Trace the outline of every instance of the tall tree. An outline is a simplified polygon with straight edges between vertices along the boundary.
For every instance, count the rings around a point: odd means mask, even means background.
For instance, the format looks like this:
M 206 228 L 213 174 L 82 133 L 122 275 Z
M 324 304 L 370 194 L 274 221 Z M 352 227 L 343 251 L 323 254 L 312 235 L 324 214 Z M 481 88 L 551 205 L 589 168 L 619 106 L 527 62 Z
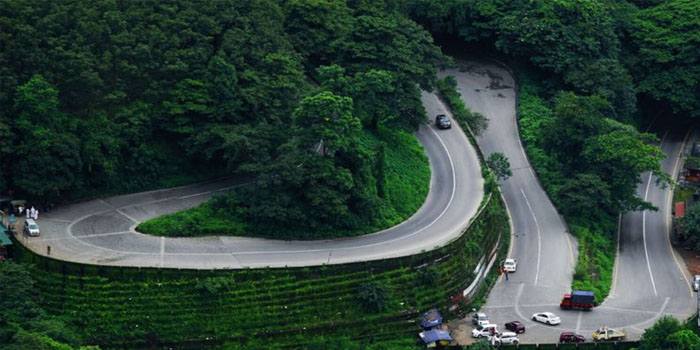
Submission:
M 80 180 L 77 176 L 82 167 L 79 140 L 75 134 L 75 122 L 59 110 L 57 90 L 52 87 L 39 75 L 35 75 L 31 80 L 19 87 L 16 94 L 14 107 L 17 117 L 15 124 L 16 131 L 18 135 L 19 143 L 15 150 L 16 160 L 13 175 L 13 183 L 34 196 L 57 197 L 63 191 L 76 186 Z
M 700 2 L 693 0 L 675 0 L 662 3 L 639 12 L 633 23 L 631 31 L 632 43 L 635 48 L 635 56 L 630 58 L 630 66 L 634 76 L 638 83 L 638 91 L 664 103 L 668 103 L 674 112 L 683 112 L 695 117 L 700 117 L 700 58 L 698 54 L 698 38 L 700 34 Z

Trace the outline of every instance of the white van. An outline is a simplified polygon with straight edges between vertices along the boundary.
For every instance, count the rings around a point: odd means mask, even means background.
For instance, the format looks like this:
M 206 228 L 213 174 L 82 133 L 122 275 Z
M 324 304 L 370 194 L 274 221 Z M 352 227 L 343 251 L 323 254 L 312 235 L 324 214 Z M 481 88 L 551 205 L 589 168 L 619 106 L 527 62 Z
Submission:
M 39 236 L 40 234 L 40 230 L 38 224 L 32 219 L 26 219 L 24 226 L 24 234 L 30 236 Z

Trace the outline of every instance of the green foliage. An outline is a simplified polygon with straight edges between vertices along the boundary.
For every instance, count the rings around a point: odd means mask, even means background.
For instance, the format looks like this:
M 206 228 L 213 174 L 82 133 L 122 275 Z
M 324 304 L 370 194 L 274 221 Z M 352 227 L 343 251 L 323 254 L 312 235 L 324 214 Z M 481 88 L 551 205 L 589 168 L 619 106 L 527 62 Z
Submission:
M 352 341 L 350 338 L 346 337 L 332 338 L 328 339 L 326 338 L 321 337 L 313 339 L 313 342 L 307 345 L 306 350 L 362 350 L 366 348 L 360 343 Z
M 664 316 L 657 321 L 652 327 L 646 329 L 642 336 L 638 350 L 666 349 L 671 350 L 684 350 L 697 349 L 700 345 L 700 338 L 691 330 L 687 329 L 677 320 L 670 316 Z
M 229 201 L 234 195 L 229 196 L 221 195 L 215 197 L 212 201 L 187 210 L 169 214 L 140 223 L 137 228 L 138 231 L 155 235 L 183 237 L 196 236 L 237 235 L 243 234 L 245 229 L 245 224 L 239 219 L 231 215 L 231 211 L 226 209 L 217 208 L 215 203 L 222 201 Z
M 492 349 L 492 347 L 488 341 L 489 340 L 484 339 L 480 339 L 471 344 L 469 347 L 470 350 L 488 350 Z
M 419 86 L 432 88 L 438 67 L 450 62 L 433 43 L 431 35 L 401 12 L 396 2 L 273 1 L 204 4 L 189 0 L 172 3 L 115 2 L 108 0 L 66 3 L 59 6 L 43 6 L 42 0 L 19 3 L 3 0 L 0 16 L 0 40 L 9 42 L 0 55 L 3 77 L 0 92 L 0 157 L 13 168 L 0 170 L 0 188 L 38 199 L 73 199 L 163 186 L 235 173 L 256 174 L 258 190 L 243 191 L 249 199 L 228 218 L 211 222 L 202 215 L 183 215 L 181 224 L 171 217 L 163 220 L 164 232 L 180 231 L 188 235 L 219 231 L 228 224 L 233 232 L 252 222 L 264 232 L 298 222 L 291 230 L 363 230 L 391 225 L 406 217 L 407 208 L 416 211 L 415 198 L 399 205 L 400 197 L 413 197 L 404 189 L 391 191 L 416 181 L 409 180 L 394 187 L 390 184 L 391 164 L 384 162 L 386 151 L 360 140 L 360 126 L 387 139 L 414 129 L 426 119 L 420 100 Z M 424 179 L 426 166 L 420 165 L 416 178 Z M 311 154 L 314 147 L 319 145 L 322 157 Z M 424 193 L 422 184 L 416 196 Z
M 354 22 L 352 11 L 347 5 L 345 1 L 311 0 L 295 0 L 282 2 L 286 18 L 285 25 L 286 31 L 290 36 L 292 42 L 297 50 L 312 63 L 330 62 L 337 53 L 337 48 L 342 40 L 344 40 L 352 29 Z
M 684 217 L 680 221 L 680 228 L 679 232 L 682 238 L 688 242 L 695 250 L 700 250 L 700 203 L 693 203 L 687 210 Z
M 390 227 L 408 218 L 422 205 L 427 194 L 430 175 L 427 159 L 421 146 L 411 134 L 404 132 L 394 132 L 381 127 L 377 133 L 361 132 L 353 142 L 359 142 L 370 156 L 362 162 L 366 163 L 367 188 L 371 188 L 372 194 L 377 197 L 373 212 L 368 213 L 370 206 L 343 207 L 343 202 L 336 202 L 343 197 L 335 197 L 330 201 L 317 200 L 317 206 L 325 211 L 336 210 L 336 214 L 325 214 L 329 220 L 341 220 L 345 214 L 349 224 L 356 222 L 355 229 L 343 229 L 343 222 L 338 222 L 334 227 L 320 222 L 314 227 L 309 225 L 314 218 L 308 216 L 319 212 L 302 212 L 303 204 L 296 204 L 299 196 L 329 195 L 334 192 L 317 192 L 325 179 L 314 179 L 310 172 L 309 166 L 317 166 L 319 162 L 328 166 L 337 161 L 343 153 L 337 153 L 338 142 L 324 143 L 329 148 L 319 147 L 320 143 L 312 144 L 315 137 L 309 137 L 307 142 L 300 136 L 296 141 L 310 145 L 299 150 L 302 156 L 289 160 L 290 178 L 300 180 L 285 189 L 281 178 L 266 178 L 265 186 L 272 186 L 270 190 L 260 187 L 252 187 L 215 197 L 209 202 L 187 210 L 162 216 L 142 223 L 137 227 L 140 232 L 164 236 L 261 235 L 266 237 L 306 239 L 357 235 Z M 266 194 L 275 200 L 257 202 L 255 198 L 262 197 L 262 193 L 248 194 L 261 191 L 270 191 Z M 319 133 L 333 133 L 333 129 L 315 125 L 314 130 Z M 362 221 L 358 214 L 354 219 L 353 213 L 363 213 L 372 221 Z M 314 190 L 308 189 L 303 195 L 297 186 L 312 186 Z M 313 152 L 317 149 L 330 155 L 325 157 Z M 282 220 L 286 223 L 276 228 L 272 223 Z M 335 202 L 339 207 L 324 207 Z M 251 219 L 250 213 L 257 214 L 257 219 Z M 352 184 L 353 191 L 362 187 Z M 251 227 L 251 222 L 258 222 L 257 227 Z M 247 199 L 244 203 L 241 198 Z
M 486 160 L 486 164 L 489 168 L 499 180 L 503 181 L 512 176 L 512 172 L 510 166 L 510 164 L 506 156 L 502 153 L 498 152 L 494 152 L 489 155 Z
M 203 297 L 214 297 L 219 295 L 223 293 L 228 290 L 232 289 L 232 281 L 226 279 L 220 278 L 211 277 L 207 277 L 203 279 L 196 282 L 195 289 L 201 293 Z
M 508 58 L 523 58 L 547 72 L 543 82 L 559 87 L 563 85 L 579 94 L 600 96 L 606 99 L 614 109 L 613 118 L 619 121 L 628 122 L 636 118 L 638 97 L 642 102 L 657 101 L 651 107 L 681 115 L 699 116 L 700 96 L 697 86 L 700 79 L 697 50 L 697 37 L 700 30 L 700 6 L 697 1 L 689 0 L 662 1 L 644 0 L 625 2 L 584 0 L 566 1 L 548 1 L 453 0 L 447 1 L 411 0 L 404 5 L 408 13 L 435 33 L 458 36 L 472 45 L 477 44 L 477 51 L 498 50 Z
M 418 274 L 421 282 L 426 285 L 433 285 L 439 281 L 442 277 L 438 268 L 432 265 L 430 265 L 419 270 Z
M 533 154 L 531 161 L 540 174 L 547 190 L 561 211 L 573 219 L 584 216 L 594 219 L 616 214 L 621 211 L 644 208 L 653 209 L 651 205 L 641 200 L 636 193 L 636 187 L 641 181 L 641 172 L 650 171 L 660 178 L 659 185 L 670 183 L 670 178 L 660 170 L 660 161 L 665 157 L 657 145 L 652 144 L 657 140 L 654 135 L 639 133 L 632 127 L 607 117 L 605 112 L 611 109 L 604 99 L 597 97 L 584 97 L 569 93 L 558 94 L 554 100 L 554 107 L 550 111 L 543 100 L 532 97 L 524 90 L 521 111 L 521 133 L 529 151 Z M 596 206 L 593 211 L 583 212 L 579 204 L 583 204 L 587 199 L 595 199 L 594 204 L 588 203 L 586 207 Z M 582 183 L 592 187 L 587 188 Z
M 697 53 L 697 38 L 700 33 L 700 3 L 693 0 L 666 1 L 638 12 L 634 18 L 630 32 L 633 55 L 630 55 L 629 65 L 638 83 L 637 90 L 664 104 L 669 104 L 673 111 L 685 113 L 695 117 L 700 116 L 700 59 Z
M 0 308 L 2 312 L 0 319 L 0 344 L 4 345 L 3 349 L 14 350 L 35 349 L 44 350 L 99 350 L 98 347 L 76 347 L 82 341 L 77 330 L 55 317 L 48 317 L 42 306 L 42 301 L 37 291 L 39 287 L 37 282 L 34 278 L 34 272 L 33 267 L 22 264 L 7 261 L 0 264 L 0 292 Z
M 17 89 L 14 107 L 18 114 L 15 124 L 20 142 L 13 153 L 19 158 L 14 164 L 13 181 L 16 185 L 26 189 L 27 193 L 33 196 L 45 196 L 54 199 L 62 192 L 76 185 L 76 174 L 82 167 L 80 156 L 79 141 L 75 134 L 75 123 L 59 110 L 57 91 L 50 86 L 40 75 L 35 75 L 31 80 Z
M 0 17 L 0 35 L 9 45 L 0 54 L 3 69 L 0 99 L 0 131 L 5 126 L 20 137 L 2 139 L 11 142 L 12 153 L 3 153 L 3 161 L 18 165 L 16 170 L 3 176 L 0 186 L 8 186 L 17 193 L 43 198 L 88 195 L 129 191 L 166 185 L 163 179 L 192 168 L 211 169 L 215 177 L 224 166 L 235 170 L 271 160 L 276 147 L 290 135 L 284 127 L 306 86 L 300 60 L 284 30 L 284 15 L 275 1 L 265 0 L 250 4 L 201 3 L 190 1 L 167 4 L 130 2 L 119 5 L 111 1 L 100 0 L 92 2 L 76 2 L 44 7 L 39 0 L 22 3 L 3 2 Z M 35 75 L 41 73 L 43 84 Z M 33 57 L 30 64 L 25 57 Z
M 26 266 L 19 264 L 9 262 L 0 264 L 0 285 L 4 286 L 0 290 L 0 309 L 3 310 L 2 322 L 25 324 L 30 320 L 38 317 L 43 316 L 43 311 L 39 305 L 37 294 L 32 292 L 35 290 L 35 282 L 31 277 L 31 272 Z
M 221 350 L 278 350 L 282 348 L 272 343 L 268 340 L 264 339 L 252 338 L 244 341 L 226 342 L 221 348 Z
M 389 292 L 385 286 L 373 280 L 371 280 L 361 285 L 358 291 L 357 298 L 365 310 L 374 313 L 378 313 L 387 309 L 390 298 L 389 297 Z
M 583 222 L 584 227 L 577 223 L 570 223 L 571 231 L 573 235 L 577 238 L 579 252 L 572 283 L 572 289 L 594 291 L 596 295 L 596 303 L 602 302 L 608 294 L 610 289 L 616 251 L 615 238 L 613 233 L 616 229 L 616 221 L 609 219 L 604 221 Z

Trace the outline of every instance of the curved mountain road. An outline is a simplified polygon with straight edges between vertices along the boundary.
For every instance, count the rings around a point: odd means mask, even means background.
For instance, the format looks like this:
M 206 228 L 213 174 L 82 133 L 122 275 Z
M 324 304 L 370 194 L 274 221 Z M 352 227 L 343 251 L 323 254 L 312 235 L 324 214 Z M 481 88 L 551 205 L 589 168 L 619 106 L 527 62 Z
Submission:
M 636 338 L 659 317 L 669 314 L 683 320 L 695 311 L 695 301 L 682 260 L 673 254 L 668 238 L 670 204 L 669 189 L 660 189 L 648 183 L 654 180 L 646 173 L 638 190 L 640 195 L 660 208 L 659 212 L 634 212 L 622 216 L 619 249 L 612 291 L 603 305 L 590 312 L 558 310 L 558 301 L 569 290 L 577 251 L 576 243 L 538 182 L 520 142 L 515 115 L 515 94 L 513 77 L 500 66 L 488 63 L 462 62 L 461 68 L 442 72 L 456 77 L 463 99 L 472 110 L 483 114 L 490 119 L 490 126 L 478 140 L 485 154 L 502 151 L 509 158 L 514 175 L 502 183 L 503 194 L 511 215 L 514 230 L 510 255 L 519 261 L 518 273 L 511 274 L 508 281 L 501 279 L 493 289 L 484 308 L 494 322 L 499 324 L 518 319 L 526 324 L 528 331 L 520 337 L 523 342 L 556 342 L 561 331 L 577 331 L 590 339 L 592 331 L 602 325 L 627 329 L 630 338 Z M 338 240 L 310 241 L 285 241 L 236 237 L 165 238 L 135 233 L 134 228 L 138 222 L 199 204 L 218 192 L 237 186 L 242 181 L 234 179 L 90 201 L 63 207 L 41 217 L 42 237 L 24 239 L 27 245 L 42 255 L 50 244 L 52 257 L 88 264 L 190 268 L 227 268 L 301 266 L 343 263 L 408 255 L 443 245 L 458 236 L 475 213 L 483 195 L 483 183 L 476 153 L 459 127 L 454 123 L 453 130 L 437 130 L 432 126 L 423 125 L 416 134 L 429 157 L 432 175 L 430 191 L 423 206 L 408 220 L 394 227 L 374 234 Z M 662 135 L 661 147 L 668 157 L 663 164 L 663 170 L 673 174 L 684 138 L 685 130 L 672 130 Z M 551 310 L 562 317 L 562 324 L 553 328 L 529 321 L 531 313 Z M 422 97 L 429 116 L 445 112 L 445 108 L 433 94 L 424 93 Z
M 237 186 L 242 180 L 231 179 L 202 184 L 95 200 L 62 207 L 40 217 L 41 237 L 23 239 L 34 252 L 42 254 L 51 246 L 51 256 L 63 260 L 92 264 L 126 266 L 196 268 L 200 269 L 227 268 L 305 266 L 347 263 L 410 255 L 444 245 L 457 237 L 475 214 L 483 196 L 483 181 L 477 154 L 456 122 L 450 130 L 437 130 L 433 125 L 422 125 L 416 134 L 430 160 L 431 174 L 430 191 L 423 206 L 408 220 L 387 230 L 363 236 L 336 240 L 290 241 L 237 237 L 167 238 L 141 234 L 134 230 L 138 223 L 155 217 L 199 204 L 217 193 Z M 423 93 L 422 99 L 429 116 L 448 112 L 434 94 Z
M 682 260 L 674 255 L 668 240 L 670 189 L 660 189 L 649 183 L 654 181 L 647 173 L 643 175 L 644 183 L 639 186 L 638 193 L 661 209 L 657 212 L 627 213 L 622 219 L 619 253 L 611 296 L 602 305 L 589 312 L 581 311 L 559 310 L 558 304 L 563 294 L 569 292 L 577 253 L 576 239 L 567 232 L 567 228 L 541 187 L 527 159 L 519 138 L 516 119 L 514 82 L 509 72 L 497 65 L 462 61 L 459 69 L 444 71 L 442 75 L 455 75 L 463 100 L 473 111 L 481 113 L 491 120 L 489 127 L 477 141 L 484 153 L 502 152 L 509 158 L 514 175 L 500 185 L 510 212 L 514 230 L 510 257 L 518 259 L 518 272 L 509 275 L 508 281 L 501 278 L 492 291 L 483 310 L 500 326 L 514 319 L 526 323 L 527 332 L 520 336 L 522 343 L 557 342 L 561 331 L 576 331 L 590 340 L 593 331 L 603 325 L 627 329 L 629 339 L 636 339 L 662 315 L 671 315 L 683 320 L 693 314 L 696 305 Z M 670 132 L 664 136 L 661 148 L 668 157 L 663 163 L 663 171 L 673 173 L 685 133 L 681 130 Z M 562 318 L 561 325 L 553 327 L 535 323 L 529 319 L 534 312 L 552 311 Z

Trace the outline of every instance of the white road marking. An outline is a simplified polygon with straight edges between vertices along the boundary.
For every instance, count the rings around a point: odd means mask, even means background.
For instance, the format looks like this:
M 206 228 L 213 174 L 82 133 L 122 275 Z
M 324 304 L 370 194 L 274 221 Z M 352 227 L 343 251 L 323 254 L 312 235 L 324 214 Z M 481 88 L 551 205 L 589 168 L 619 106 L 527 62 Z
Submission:
M 119 235 L 131 233 L 133 232 L 129 231 L 121 231 L 119 232 L 106 233 L 98 234 L 94 234 L 77 236 L 78 239 L 83 238 L 101 237 L 106 236 Z M 34 240 L 34 242 L 42 242 L 57 241 L 69 239 L 72 239 L 72 237 L 58 237 L 60 238 L 56 238 L 42 239 Z
M 529 201 L 523 189 L 521 188 L 521 192 L 532 215 L 536 226 L 538 243 L 537 264 L 534 284 L 536 285 L 538 281 L 539 271 L 540 271 L 541 251 L 541 234 L 540 229 L 537 218 Z
M 642 224 L 643 242 L 645 254 L 648 270 L 650 277 L 654 293 L 655 296 L 659 296 L 658 295 L 652 271 L 651 269 L 649 256 L 648 251 L 646 236 L 646 214 L 647 210 L 644 210 L 642 214 Z M 650 172 L 648 179 L 644 197 L 644 201 L 647 201 L 649 191 L 653 174 Z M 661 146 L 668 133 L 668 130 L 662 138 L 660 142 L 659 147 Z
M 655 322 L 655 320 L 659 318 L 664 312 L 667 306 L 670 299 L 670 297 L 665 297 L 664 302 L 658 312 L 652 317 L 644 321 L 628 326 L 628 327 L 632 328 L 646 324 Z
M 50 218 L 46 218 L 45 216 L 41 218 L 43 219 L 42 220 L 54 221 L 59 222 L 67 223 L 71 223 L 73 221 L 60 219 Z
M 164 263 L 164 256 L 165 238 L 166 237 L 162 236 L 160 238 L 160 266 L 163 267 Z
M 139 221 L 130 216 L 121 210 L 121 208 L 115 208 L 114 206 L 102 199 L 98 199 L 99 201 L 112 208 L 114 208 L 113 210 L 130 220 L 137 224 L 140 222 Z M 104 212 L 108 212 L 109 210 L 108 211 L 104 211 Z
M 646 237 L 646 209 L 643 213 L 642 222 L 643 242 L 646 260 L 649 274 L 654 293 L 655 296 L 659 296 L 658 295 L 652 271 L 650 265 L 650 263 L 648 251 Z M 644 199 L 646 202 L 649 188 L 651 181 L 652 174 L 650 173 L 649 177 L 646 191 Z
M 127 214 L 120 209 L 115 209 L 116 212 L 127 218 L 138 225 L 139 221 Z
M 518 289 L 514 303 L 514 308 L 516 313 L 521 319 L 526 320 L 530 320 L 532 319 L 523 315 L 518 306 L 519 306 L 519 301 L 521 297 L 525 284 L 521 283 L 520 283 L 518 287 Z
M 576 328 L 576 332 L 578 333 L 581 327 L 581 323 L 583 314 L 583 311 L 578 311 L 578 314 Z

